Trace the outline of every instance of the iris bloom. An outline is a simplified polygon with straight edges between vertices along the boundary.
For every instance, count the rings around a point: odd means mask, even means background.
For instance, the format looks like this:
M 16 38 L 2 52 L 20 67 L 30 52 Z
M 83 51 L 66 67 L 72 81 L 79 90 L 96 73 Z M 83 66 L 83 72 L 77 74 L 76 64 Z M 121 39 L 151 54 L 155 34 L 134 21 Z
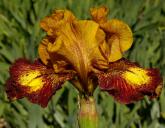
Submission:
M 115 19 L 107 20 L 108 9 L 104 7 L 90 9 L 91 13 L 92 19 L 88 20 L 79 20 L 68 10 L 55 10 L 52 15 L 48 16 L 42 20 L 40 24 L 42 29 L 47 32 L 46 36 L 41 42 L 38 49 L 39 57 L 34 63 L 29 62 L 28 60 L 22 59 L 17 60 L 10 68 L 10 77 L 6 85 L 7 94 L 10 100 L 21 99 L 19 98 L 27 97 L 32 102 L 40 105 L 43 107 L 47 106 L 48 102 L 57 90 L 61 88 L 64 82 L 69 80 L 79 92 L 81 97 L 88 97 L 92 96 L 95 89 L 98 85 L 102 91 L 106 91 L 118 101 L 127 104 L 140 100 L 146 95 L 152 98 L 159 96 L 162 88 L 162 78 L 160 75 L 159 70 L 155 69 L 145 69 L 141 67 L 136 63 L 128 61 L 122 57 L 123 53 L 129 49 L 133 42 L 133 35 L 131 30 L 127 24 L 122 21 Z

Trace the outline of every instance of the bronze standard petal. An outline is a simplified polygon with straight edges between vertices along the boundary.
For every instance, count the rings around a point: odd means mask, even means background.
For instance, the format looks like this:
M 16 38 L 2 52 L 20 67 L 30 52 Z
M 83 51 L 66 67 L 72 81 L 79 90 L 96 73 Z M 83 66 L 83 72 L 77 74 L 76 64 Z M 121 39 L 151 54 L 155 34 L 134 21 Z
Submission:
M 95 66 L 99 69 L 103 69 L 107 68 L 108 64 L 108 60 L 107 60 L 106 56 L 103 55 L 100 49 L 100 45 L 102 45 L 105 41 L 105 34 L 103 30 L 99 29 L 99 24 L 93 21 L 89 20 L 77 20 L 71 12 L 67 10 L 56 10 L 52 15 L 47 17 L 42 20 L 40 24 L 43 29 L 47 32 L 47 37 L 43 39 L 38 49 L 40 58 L 44 64 L 48 65 L 47 64 L 51 63 L 53 66 L 54 70 L 56 73 L 61 72 L 75 71 L 77 73 L 78 77 L 78 82 L 74 82 L 77 88 L 83 92 L 91 94 L 94 90 L 95 86 L 91 81 L 88 76 L 94 69 Z M 93 86 L 88 86 L 88 85 L 92 85 Z
M 93 20 L 100 24 L 107 22 L 107 18 L 108 12 L 109 11 L 108 8 L 107 8 L 104 6 L 98 8 L 94 7 L 96 8 L 91 8 L 90 11 L 92 17 L 92 21 Z
M 130 62 L 129 61 L 125 59 L 122 59 L 115 62 L 111 63 L 110 63 L 108 72 L 107 73 L 103 73 L 98 75 L 99 87 L 100 85 L 101 90 L 105 90 L 106 91 L 116 99 L 117 101 L 128 104 L 141 99 L 146 95 L 152 98 L 159 96 L 162 88 L 162 81 L 163 81 L 158 70 L 156 69 L 144 69 L 140 67 L 139 66 L 138 64 Z
M 115 19 L 107 20 L 108 9 L 107 8 L 103 6 L 104 7 L 96 8 L 92 8 L 91 10 L 91 14 L 92 18 L 95 22 L 99 23 L 101 29 L 105 32 L 106 36 L 106 40 L 101 46 L 100 44 L 100 48 L 102 52 L 107 58 L 109 62 L 113 62 L 118 60 L 122 58 L 122 56 L 123 52 L 127 51 L 131 46 L 133 42 L 133 35 L 131 30 L 127 24 L 122 21 Z
M 36 103 L 42 106 L 42 107 L 46 107 L 48 103 L 49 100 L 52 96 L 61 86 L 65 81 L 71 79 L 73 76 L 73 74 L 56 74 L 54 73 L 54 69 L 50 67 L 47 67 L 44 65 L 38 60 L 36 60 L 33 64 L 28 61 L 24 59 L 19 59 L 11 66 L 10 71 L 10 77 L 6 85 L 6 91 L 9 99 L 12 100 L 19 99 L 25 97 L 27 97 L 31 102 Z
M 99 50 L 99 45 L 105 40 L 101 39 L 104 38 L 104 34 L 102 30 L 98 28 L 99 25 L 93 21 L 85 20 L 78 20 L 71 23 L 67 23 L 63 24 L 59 30 L 59 32 L 55 41 L 53 44 L 51 43 L 48 44 L 47 49 L 49 53 L 54 55 L 58 55 L 64 58 L 64 60 L 70 64 L 77 73 L 78 77 L 78 79 L 83 89 L 84 90 L 80 89 L 80 90 L 86 93 L 90 93 L 90 94 L 94 91 L 95 85 L 91 86 L 93 87 L 87 86 L 91 84 L 91 83 L 89 79 L 89 75 L 92 71 L 92 66 L 95 64 L 101 66 L 99 67 L 104 67 L 104 65 L 108 64 L 108 63 L 102 55 Z M 102 33 L 102 35 L 98 34 Z
M 40 23 L 40 26 L 46 31 L 49 36 L 56 36 L 57 32 L 58 34 L 58 29 L 64 24 L 68 22 L 71 22 L 76 19 L 74 15 L 68 10 L 55 10 L 51 16 L 48 16 L 43 19 Z

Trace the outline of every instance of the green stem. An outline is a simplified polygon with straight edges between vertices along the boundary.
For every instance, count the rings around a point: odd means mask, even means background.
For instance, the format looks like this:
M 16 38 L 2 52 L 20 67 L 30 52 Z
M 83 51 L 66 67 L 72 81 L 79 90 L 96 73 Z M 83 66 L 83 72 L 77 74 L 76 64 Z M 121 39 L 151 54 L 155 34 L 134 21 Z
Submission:
M 78 118 L 79 128 L 98 128 L 98 115 L 96 109 L 95 101 L 93 97 L 89 97 L 87 98 L 83 98 L 79 99 L 79 109 Z

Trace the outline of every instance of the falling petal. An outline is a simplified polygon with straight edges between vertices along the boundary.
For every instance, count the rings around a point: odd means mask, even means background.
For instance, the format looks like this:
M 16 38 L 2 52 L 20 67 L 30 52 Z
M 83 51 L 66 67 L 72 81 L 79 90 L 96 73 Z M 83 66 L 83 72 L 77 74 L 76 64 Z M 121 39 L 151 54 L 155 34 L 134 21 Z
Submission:
M 152 98 L 159 96 L 162 88 L 162 79 L 158 70 L 156 69 L 145 69 L 141 68 L 138 64 L 130 62 L 125 59 L 122 59 L 112 63 L 109 65 L 109 69 L 106 73 L 102 73 L 98 75 L 99 85 L 101 89 L 106 91 L 111 95 L 118 101 L 124 103 L 131 103 L 133 102 L 141 99 L 146 95 Z
M 62 85 L 65 81 L 71 79 L 73 76 L 73 74 L 56 74 L 54 73 L 54 69 L 50 67 L 47 67 L 44 65 L 38 60 L 36 60 L 33 64 L 28 61 L 24 59 L 19 59 L 11 66 L 10 71 L 10 77 L 7 82 L 6 91 L 8 96 L 10 100 L 20 99 L 21 98 L 26 97 L 32 102 L 41 105 L 42 107 L 46 107 L 48 103 L 48 102 L 52 96 Z

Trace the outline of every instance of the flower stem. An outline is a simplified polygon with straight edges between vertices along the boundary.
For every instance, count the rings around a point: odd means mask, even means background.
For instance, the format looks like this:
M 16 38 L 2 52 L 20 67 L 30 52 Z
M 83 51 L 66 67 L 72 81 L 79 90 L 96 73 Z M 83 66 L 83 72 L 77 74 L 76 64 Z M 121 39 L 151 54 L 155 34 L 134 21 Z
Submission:
M 79 128 L 98 128 L 98 115 L 96 109 L 95 101 L 93 97 L 89 97 L 87 98 L 83 98 L 79 99 L 79 109 L 78 118 Z

